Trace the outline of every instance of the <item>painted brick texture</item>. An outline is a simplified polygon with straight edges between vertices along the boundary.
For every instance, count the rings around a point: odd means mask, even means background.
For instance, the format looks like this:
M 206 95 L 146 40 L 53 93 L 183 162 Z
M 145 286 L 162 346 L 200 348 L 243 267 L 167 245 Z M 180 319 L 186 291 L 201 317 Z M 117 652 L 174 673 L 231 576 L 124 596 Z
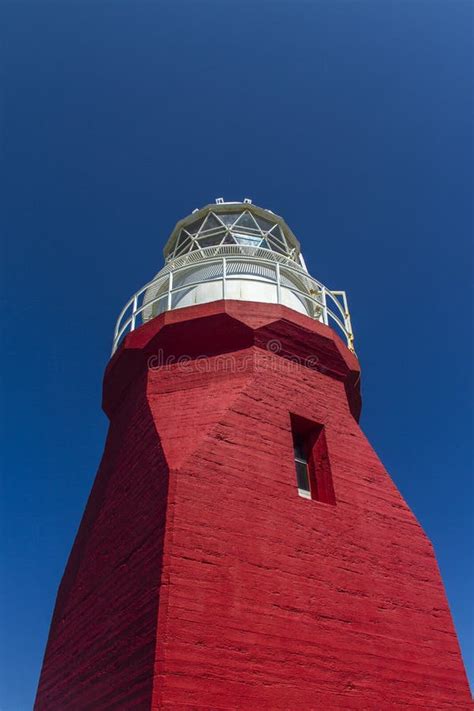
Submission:
M 111 424 L 103 458 L 59 589 L 36 700 L 35 709 L 43 711 L 95 709 L 145 709 L 151 707 L 153 676 L 151 672 L 154 663 L 161 563 L 168 481 L 166 465 L 145 396 L 145 381 L 143 377 L 130 390 L 121 410 L 117 412 Z
M 103 402 L 112 422 L 103 460 L 59 591 L 36 702 L 36 710 L 129 709 L 368 709 L 471 709 L 471 698 L 455 633 L 432 546 L 356 423 L 360 405 L 357 361 L 328 328 L 281 306 L 236 302 L 219 302 L 166 313 L 130 335 L 107 369 Z M 290 412 L 324 426 L 336 500 L 335 506 L 298 497 L 293 459 Z M 171 355 L 183 361 L 163 364 Z

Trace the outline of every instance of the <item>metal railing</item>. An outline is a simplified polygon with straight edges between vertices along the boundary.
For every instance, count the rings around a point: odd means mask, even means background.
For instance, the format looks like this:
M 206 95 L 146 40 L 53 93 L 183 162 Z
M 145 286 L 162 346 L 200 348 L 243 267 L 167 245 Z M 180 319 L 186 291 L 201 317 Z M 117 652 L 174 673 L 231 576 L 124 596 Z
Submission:
M 271 284 L 275 289 L 275 298 L 272 303 L 284 303 L 285 296 L 290 293 L 296 296 L 307 315 L 334 328 L 345 340 L 349 349 L 354 353 L 354 339 L 345 291 L 332 291 L 308 275 L 306 271 L 289 258 L 266 249 L 246 246 L 224 245 L 217 247 L 207 247 L 178 258 L 167 264 L 155 277 L 132 296 L 119 315 L 114 332 L 112 354 L 115 352 L 124 336 L 164 311 L 180 308 L 179 301 L 188 290 L 203 284 L 221 283 L 220 299 L 233 298 L 228 296 L 229 289 L 228 284 L 233 281 L 247 281 L 262 284 Z M 198 264 L 206 267 L 207 277 L 189 281 L 186 277 L 192 276 Z M 251 265 L 248 273 L 241 272 L 242 265 Z

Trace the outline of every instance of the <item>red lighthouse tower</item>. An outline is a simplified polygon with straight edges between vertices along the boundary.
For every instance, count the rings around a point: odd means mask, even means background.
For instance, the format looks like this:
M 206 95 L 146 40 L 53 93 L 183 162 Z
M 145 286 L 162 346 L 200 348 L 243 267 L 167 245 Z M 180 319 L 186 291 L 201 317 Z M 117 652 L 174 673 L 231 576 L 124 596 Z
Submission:
M 103 407 L 111 420 L 104 455 L 58 593 L 35 705 L 37 711 L 198 709 L 301 710 L 471 709 L 471 698 L 454 629 L 432 546 L 360 429 L 359 371 L 345 294 L 329 290 L 308 274 L 296 238 L 281 217 L 250 204 L 218 201 L 178 222 L 165 248 L 165 267 L 125 307 L 116 326 L 113 355 L 105 373 Z

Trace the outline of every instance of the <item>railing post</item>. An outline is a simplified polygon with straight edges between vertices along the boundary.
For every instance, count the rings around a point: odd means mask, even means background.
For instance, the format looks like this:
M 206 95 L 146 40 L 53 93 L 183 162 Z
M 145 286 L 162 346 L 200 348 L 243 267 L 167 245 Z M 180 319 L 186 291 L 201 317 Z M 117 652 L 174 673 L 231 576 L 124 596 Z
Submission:
M 280 271 L 280 264 L 278 261 L 276 264 L 276 276 L 277 296 L 277 303 L 280 304 L 281 302 L 281 292 Z
M 226 297 L 226 259 L 224 256 L 222 260 L 223 265 L 223 269 L 222 288 L 222 297 L 225 301 Z
M 118 337 L 120 318 L 117 322 L 115 327 L 113 340 L 112 349 L 111 355 L 113 355 L 116 349 L 117 343 L 117 337 Z
M 132 309 L 132 316 L 131 320 L 130 331 L 134 331 L 136 326 L 136 313 L 138 306 L 138 299 L 137 295 L 135 295 L 133 300 Z
M 326 289 L 323 285 L 321 292 L 321 299 L 323 307 L 323 323 L 328 326 L 328 319 L 327 302 L 326 293 Z
M 351 351 L 355 353 L 354 344 L 354 336 L 352 332 L 352 328 L 349 310 L 347 301 L 347 297 L 345 291 L 342 294 L 344 309 L 344 323 L 345 323 L 348 346 Z
M 168 291 L 167 306 L 167 310 L 171 310 L 172 306 L 172 299 L 173 279 L 173 275 L 172 271 L 169 272 Z

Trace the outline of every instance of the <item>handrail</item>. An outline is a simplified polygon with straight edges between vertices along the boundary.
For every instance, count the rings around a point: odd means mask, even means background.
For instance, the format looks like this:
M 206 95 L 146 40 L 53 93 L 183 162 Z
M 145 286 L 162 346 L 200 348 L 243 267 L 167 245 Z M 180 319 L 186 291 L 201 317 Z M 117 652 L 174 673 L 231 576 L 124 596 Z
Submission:
M 160 312 L 172 309 L 173 295 L 204 283 L 222 282 L 222 298 L 226 297 L 226 283 L 230 281 L 256 281 L 276 286 L 276 303 L 282 303 L 282 292 L 288 291 L 296 295 L 305 304 L 312 304 L 313 313 L 312 317 L 328 325 L 333 322 L 345 338 L 349 349 L 354 352 L 354 339 L 345 292 L 330 290 L 289 259 L 269 250 L 243 246 L 223 245 L 225 249 L 212 247 L 180 257 L 167 264 L 155 277 L 132 296 L 119 314 L 114 331 L 112 354 L 115 352 L 123 336 L 154 316 L 152 307 L 159 302 L 164 301 L 164 307 Z M 207 265 L 222 265 L 218 275 L 176 286 L 174 277 L 198 264 Z M 272 278 L 261 274 L 229 273 L 228 264 L 242 262 L 242 259 L 256 265 L 271 266 Z M 287 276 L 293 276 L 300 284 L 293 283 Z M 303 291 L 298 286 L 306 287 L 308 291 Z
M 301 267 L 297 266 L 295 262 L 286 256 L 265 248 L 242 245 L 221 245 L 202 248 L 198 251 L 192 252 L 177 258 L 167 263 L 157 275 L 132 296 L 122 310 L 118 318 L 117 323 L 121 320 L 127 310 L 132 304 L 135 297 L 137 298 L 143 293 L 153 286 L 159 278 L 166 275 L 171 271 L 177 271 L 180 267 L 202 262 L 211 263 L 221 255 L 231 255 L 255 258 L 259 261 L 265 261 L 274 266 L 275 262 L 284 264 L 287 268 L 291 269 L 305 277 L 311 279 L 322 288 L 324 286 L 308 275 L 306 271 Z

